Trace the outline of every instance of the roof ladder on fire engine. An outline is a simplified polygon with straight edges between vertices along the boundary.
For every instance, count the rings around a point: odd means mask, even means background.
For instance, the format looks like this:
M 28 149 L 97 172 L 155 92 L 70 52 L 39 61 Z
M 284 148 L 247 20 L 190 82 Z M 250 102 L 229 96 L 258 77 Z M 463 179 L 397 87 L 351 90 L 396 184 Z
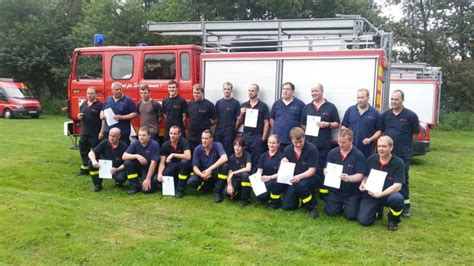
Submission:
M 391 55 L 392 34 L 379 30 L 362 17 L 353 15 L 347 16 L 340 15 L 335 18 L 322 18 L 289 20 L 241 21 L 205 21 L 183 22 L 147 22 L 148 31 L 159 35 L 190 36 L 202 36 L 203 52 L 231 52 L 254 51 L 317 51 L 359 49 L 384 49 L 387 55 Z
M 442 77 L 442 73 L 439 67 L 433 67 L 426 63 L 392 63 L 391 70 L 391 74 L 392 78 L 403 79 L 430 79 L 439 80 L 441 83 Z

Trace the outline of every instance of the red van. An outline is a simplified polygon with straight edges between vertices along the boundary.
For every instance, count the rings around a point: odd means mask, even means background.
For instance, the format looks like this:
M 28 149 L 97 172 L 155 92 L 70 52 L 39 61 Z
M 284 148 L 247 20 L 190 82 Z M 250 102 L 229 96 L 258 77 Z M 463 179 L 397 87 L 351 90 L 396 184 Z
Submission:
M 42 108 L 39 100 L 35 98 L 31 92 L 24 83 L 19 82 L 15 82 L 11 79 L 0 79 L 0 115 L 7 119 L 15 117 L 21 117 L 28 116 L 34 118 L 38 118 L 42 112 Z

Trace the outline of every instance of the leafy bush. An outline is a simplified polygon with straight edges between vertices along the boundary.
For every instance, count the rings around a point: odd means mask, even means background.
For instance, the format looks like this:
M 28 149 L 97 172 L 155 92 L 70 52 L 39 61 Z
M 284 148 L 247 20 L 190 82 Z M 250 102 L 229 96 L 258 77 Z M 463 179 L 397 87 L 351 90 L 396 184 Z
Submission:
M 440 121 L 437 129 L 448 131 L 455 130 L 474 130 L 474 113 L 464 112 L 452 112 L 445 110 L 441 110 L 440 117 Z
M 61 110 L 62 108 L 66 106 L 66 101 L 62 99 L 54 99 L 44 98 L 40 98 L 41 104 L 43 109 L 43 113 L 46 114 L 55 114 L 55 115 L 59 114 L 63 114 L 63 112 Z

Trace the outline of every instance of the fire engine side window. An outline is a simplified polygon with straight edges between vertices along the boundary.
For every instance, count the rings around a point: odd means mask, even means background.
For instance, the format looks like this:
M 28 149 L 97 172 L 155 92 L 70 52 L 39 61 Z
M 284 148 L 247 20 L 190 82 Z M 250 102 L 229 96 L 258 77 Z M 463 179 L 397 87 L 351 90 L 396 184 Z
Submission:
M 180 70 L 181 76 L 181 80 L 186 81 L 190 79 L 190 54 L 188 53 L 181 53 L 180 56 L 180 62 L 181 62 L 180 66 L 181 66 Z
M 76 78 L 77 80 L 82 79 L 102 79 L 103 77 L 102 60 L 102 56 L 100 55 L 79 55 L 78 58 L 76 66 Z
M 112 57 L 111 70 L 111 77 L 114 79 L 118 80 L 129 79 L 132 77 L 133 69 L 133 57 L 130 55 L 116 55 Z
M 176 56 L 173 54 L 146 54 L 144 62 L 144 79 L 165 79 L 174 80 L 176 77 Z

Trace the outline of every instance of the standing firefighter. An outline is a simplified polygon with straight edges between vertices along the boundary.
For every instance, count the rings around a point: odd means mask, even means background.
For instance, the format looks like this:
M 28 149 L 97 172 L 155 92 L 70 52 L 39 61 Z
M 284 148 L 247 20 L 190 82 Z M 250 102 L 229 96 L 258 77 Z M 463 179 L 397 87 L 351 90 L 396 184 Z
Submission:
M 322 84 L 318 84 L 311 89 L 311 95 L 314 100 L 305 106 L 302 112 L 301 122 L 304 129 L 306 128 L 308 115 L 320 117 L 320 122 L 317 122 L 317 126 L 320 128 L 318 136 L 308 136 L 307 141 L 315 145 L 319 152 L 318 176 L 322 177 L 322 182 L 319 189 L 320 196 L 323 200 L 329 192 L 328 188 L 323 185 L 324 179 L 324 174 L 322 169 L 326 166 L 326 159 L 331 147 L 331 139 L 332 129 L 338 129 L 340 120 L 337 109 L 335 105 L 324 98 L 324 89 Z
M 393 108 L 386 111 L 382 114 L 382 124 L 381 129 L 384 133 L 384 135 L 390 136 L 393 141 L 393 154 L 402 159 L 405 163 L 405 181 L 401 192 L 404 197 L 405 207 L 404 205 L 403 217 L 410 217 L 409 177 L 409 167 L 411 163 L 412 153 L 412 146 L 413 142 L 417 137 L 419 133 L 419 123 L 418 116 L 412 111 L 403 106 L 404 98 L 404 93 L 399 90 L 394 90 L 391 95 L 391 107 Z
M 87 174 L 89 171 L 88 162 L 89 160 L 88 155 L 89 151 L 97 145 L 99 141 L 99 135 L 101 131 L 102 121 L 101 123 L 100 114 L 102 107 L 102 103 L 96 99 L 96 89 L 93 87 L 89 87 L 87 90 L 87 100 L 82 103 L 79 110 L 78 117 L 81 121 L 81 131 L 79 144 L 80 148 L 80 152 L 82 163 L 79 174 Z

